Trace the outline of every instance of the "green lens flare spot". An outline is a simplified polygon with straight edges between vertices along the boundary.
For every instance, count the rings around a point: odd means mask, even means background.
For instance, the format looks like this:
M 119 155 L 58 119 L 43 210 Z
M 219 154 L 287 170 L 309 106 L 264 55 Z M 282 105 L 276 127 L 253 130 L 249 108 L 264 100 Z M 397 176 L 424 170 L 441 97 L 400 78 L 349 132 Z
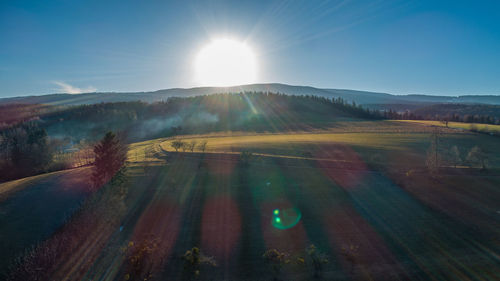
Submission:
M 273 226 L 279 229 L 288 229 L 293 227 L 298 224 L 301 218 L 301 212 L 296 208 L 289 208 L 287 209 L 281 210 L 277 209 L 273 210 L 273 217 L 272 222 L 271 222 Z

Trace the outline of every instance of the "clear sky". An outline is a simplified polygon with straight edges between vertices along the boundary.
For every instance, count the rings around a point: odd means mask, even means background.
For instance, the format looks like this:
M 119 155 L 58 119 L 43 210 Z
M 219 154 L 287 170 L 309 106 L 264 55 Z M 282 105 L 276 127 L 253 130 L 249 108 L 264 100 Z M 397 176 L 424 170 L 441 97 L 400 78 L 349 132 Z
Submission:
M 168 88 L 200 86 L 193 79 L 193 61 L 198 51 L 212 39 L 226 37 L 243 41 L 252 47 L 258 59 L 258 82 L 275 82 L 329 88 L 344 88 L 404 94 L 431 94 L 450 95 L 473 94 L 500 94 L 500 1 L 438 1 L 256 1 L 159 1 L 49 0 L 41 1 L 0 1 L 0 97 L 60 92 L 99 91 L 144 91 Z

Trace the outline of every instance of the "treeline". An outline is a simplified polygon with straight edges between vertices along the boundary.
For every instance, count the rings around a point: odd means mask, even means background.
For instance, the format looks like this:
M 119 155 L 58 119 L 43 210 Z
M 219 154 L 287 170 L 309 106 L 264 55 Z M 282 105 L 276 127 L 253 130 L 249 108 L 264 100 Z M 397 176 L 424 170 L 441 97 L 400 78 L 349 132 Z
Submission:
M 189 97 L 171 97 L 167 100 L 153 103 L 138 102 L 129 102 L 107 103 L 73 106 L 44 116 L 44 120 L 49 121 L 73 120 L 98 122 L 103 120 L 102 118 L 132 121 L 157 117 L 186 111 L 203 110 L 213 114 L 220 114 L 219 119 L 225 116 L 241 115 L 252 110 L 254 114 L 269 115 L 287 108 L 288 112 L 279 112 L 284 114 L 288 113 L 320 115 L 327 112 L 331 115 L 356 117 L 361 118 L 381 118 L 378 111 L 366 109 L 355 103 L 349 103 L 341 98 L 330 98 L 309 95 L 303 96 L 297 96 L 278 93 L 258 92 L 246 92 L 233 94 L 217 94 Z
M 34 104 L 9 104 L 7 105 L 0 105 L 0 130 L 10 127 L 14 125 L 35 120 L 39 119 L 39 117 L 52 111 L 56 111 L 58 107 L 44 105 Z
M 5 130 L 0 136 L 0 181 L 27 176 L 47 171 L 52 161 L 53 151 L 50 146 L 46 130 L 40 127 L 34 122 L 29 122 L 19 126 Z
M 432 177 L 439 174 L 440 168 L 448 166 L 456 168 L 459 166 L 465 166 L 471 168 L 479 168 L 483 171 L 486 170 L 490 154 L 486 151 L 480 145 L 476 145 L 468 151 L 463 151 L 458 145 L 442 144 L 440 127 L 435 127 L 430 137 L 430 148 L 427 150 L 426 165 Z
M 29 121 L 16 126 L 5 129 L 0 133 L 0 182 L 47 172 L 92 164 L 93 159 L 92 144 L 83 142 L 73 145 L 71 149 L 64 149 L 69 147 L 69 143 L 67 139 L 50 138 L 47 133 L 46 129 L 40 126 L 39 122 Z

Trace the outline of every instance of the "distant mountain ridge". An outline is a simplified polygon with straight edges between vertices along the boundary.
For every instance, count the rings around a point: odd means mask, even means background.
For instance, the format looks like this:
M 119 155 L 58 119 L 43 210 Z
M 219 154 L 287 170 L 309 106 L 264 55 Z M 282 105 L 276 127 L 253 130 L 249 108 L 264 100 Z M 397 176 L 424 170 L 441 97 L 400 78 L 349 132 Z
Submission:
M 269 83 L 265 84 L 255 84 L 227 87 L 207 87 L 185 88 L 175 88 L 144 92 L 113 92 L 93 93 L 71 94 L 50 94 L 46 95 L 5 98 L 0 99 L 0 104 L 12 104 L 16 103 L 29 104 L 70 105 L 92 104 L 104 102 L 123 102 L 132 101 L 155 102 L 165 100 L 171 97 L 183 97 L 212 94 L 217 93 L 230 93 L 250 91 L 282 93 L 292 95 L 313 95 L 334 98 L 340 97 L 348 101 L 363 105 L 370 107 L 376 107 L 405 104 L 409 106 L 416 105 L 443 103 L 481 104 L 500 105 L 500 96 L 490 95 L 439 96 L 425 95 L 396 95 L 385 93 L 363 91 L 344 89 L 324 89 L 307 86 L 298 86 L 276 83 Z

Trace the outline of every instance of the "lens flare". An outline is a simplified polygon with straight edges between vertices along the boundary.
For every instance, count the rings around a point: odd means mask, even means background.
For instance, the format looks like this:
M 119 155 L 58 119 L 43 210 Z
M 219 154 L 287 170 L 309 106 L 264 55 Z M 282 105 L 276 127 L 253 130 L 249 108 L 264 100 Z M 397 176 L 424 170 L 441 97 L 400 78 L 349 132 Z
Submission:
M 298 224 L 302 216 L 300 211 L 296 208 L 289 208 L 283 210 L 275 209 L 273 212 L 273 217 L 272 224 L 275 228 L 282 229 L 288 229 L 293 227 Z

